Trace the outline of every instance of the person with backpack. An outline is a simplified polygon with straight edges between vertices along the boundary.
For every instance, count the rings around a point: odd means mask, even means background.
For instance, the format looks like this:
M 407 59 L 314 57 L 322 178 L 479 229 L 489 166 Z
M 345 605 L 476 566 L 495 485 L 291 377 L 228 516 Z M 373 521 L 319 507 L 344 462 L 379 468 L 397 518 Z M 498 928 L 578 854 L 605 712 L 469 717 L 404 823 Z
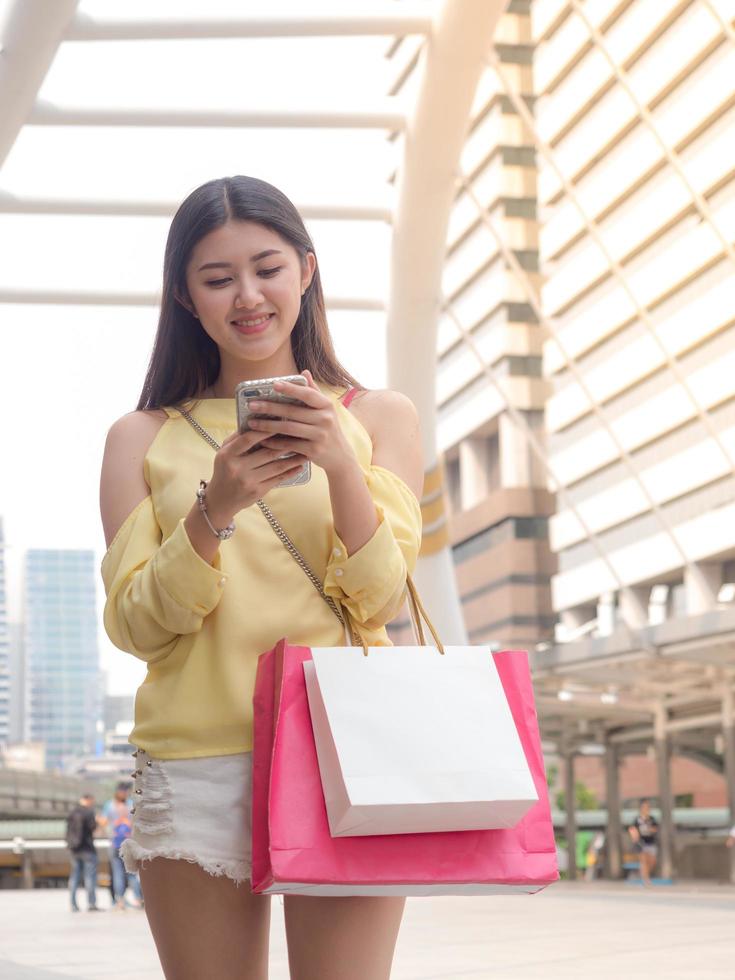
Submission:
M 114 796 L 104 804 L 102 812 L 102 825 L 106 828 L 110 842 L 109 859 L 112 882 L 112 888 L 114 907 L 125 910 L 126 906 L 125 895 L 129 884 L 133 890 L 135 907 L 141 908 L 143 904 L 138 874 L 126 871 L 120 853 L 120 846 L 130 837 L 132 826 L 132 804 L 130 798 L 131 783 L 120 782 L 116 785 Z
M 85 792 L 67 817 L 66 841 L 71 857 L 71 871 L 69 879 L 70 898 L 72 911 L 77 912 L 79 908 L 76 899 L 76 892 L 83 878 L 88 900 L 88 911 L 99 911 L 96 901 L 96 884 L 98 860 L 95 847 L 94 836 L 98 822 L 94 807 L 94 795 Z

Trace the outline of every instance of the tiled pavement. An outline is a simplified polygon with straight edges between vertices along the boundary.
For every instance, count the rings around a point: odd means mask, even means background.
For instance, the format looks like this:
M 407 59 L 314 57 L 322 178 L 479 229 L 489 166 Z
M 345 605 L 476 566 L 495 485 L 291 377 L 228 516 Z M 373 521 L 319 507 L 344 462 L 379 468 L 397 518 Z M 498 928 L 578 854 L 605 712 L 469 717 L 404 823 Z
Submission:
M 672 980 L 729 980 L 735 977 L 735 887 L 682 885 L 646 890 L 622 884 L 558 884 L 535 896 L 408 899 L 391 980 L 572 980 L 593 977 L 597 980 L 653 980 L 657 975 Z M 0 977 L 4 980 L 155 980 L 163 977 L 143 912 L 134 910 L 71 914 L 65 890 L 0 891 Z M 273 899 L 270 980 L 288 980 L 281 901 Z

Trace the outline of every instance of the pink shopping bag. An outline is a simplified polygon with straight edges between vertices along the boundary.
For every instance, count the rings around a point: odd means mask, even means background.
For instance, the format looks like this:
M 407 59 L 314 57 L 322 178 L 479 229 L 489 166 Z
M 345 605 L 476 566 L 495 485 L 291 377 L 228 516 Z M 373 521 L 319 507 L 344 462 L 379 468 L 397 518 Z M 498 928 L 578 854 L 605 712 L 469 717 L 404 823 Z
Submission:
M 254 694 L 252 889 L 256 893 L 327 895 L 473 895 L 512 892 L 535 893 L 558 878 L 555 845 L 543 761 L 526 651 L 504 651 L 493 655 L 533 777 L 539 800 L 512 829 L 339 837 L 331 838 L 308 705 L 303 662 L 312 658 L 308 647 L 292 646 L 283 638 L 272 650 L 260 655 Z

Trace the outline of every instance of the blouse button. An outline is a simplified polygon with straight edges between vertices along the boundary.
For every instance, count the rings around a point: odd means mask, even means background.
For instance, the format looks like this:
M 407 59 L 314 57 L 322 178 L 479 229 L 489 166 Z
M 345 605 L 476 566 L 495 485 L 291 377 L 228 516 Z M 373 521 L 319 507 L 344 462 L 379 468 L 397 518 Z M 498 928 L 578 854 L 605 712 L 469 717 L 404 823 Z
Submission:
M 341 576 L 343 575 L 343 571 L 341 568 L 337 568 L 336 570 L 335 568 L 335 575 L 337 576 Z
M 333 551 L 333 555 L 336 557 L 340 557 L 342 553 L 340 549 L 338 548 L 334 548 Z
M 222 577 L 217 583 L 220 588 L 224 587 L 226 583 L 226 578 Z

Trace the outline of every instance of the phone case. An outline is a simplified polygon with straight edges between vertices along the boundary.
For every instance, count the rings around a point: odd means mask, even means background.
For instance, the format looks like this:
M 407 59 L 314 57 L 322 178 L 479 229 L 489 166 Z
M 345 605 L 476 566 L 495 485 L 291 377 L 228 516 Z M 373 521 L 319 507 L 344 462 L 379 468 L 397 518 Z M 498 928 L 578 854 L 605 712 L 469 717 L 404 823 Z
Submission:
M 306 380 L 302 375 L 292 375 L 239 382 L 235 391 L 238 430 L 241 434 L 249 428 L 247 422 L 250 415 L 249 401 L 255 399 L 294 404 L 299 404 L 300 400 L 283 395 L 273 389 L 273 382 L 277 380 L 285 380 L 308 387 Z M 311 475 L 311 463 L 307 460 L 303 467 L 293 476 L 279 483 L 276 487 L 298 486 L 309 482 Z M 267 415 L 261 412 L 257 414 L 265 418 L 278 418 L 278 415 Z M 284 453 L 279 458 L 285 458 L 295 454 L 294 453 Z

